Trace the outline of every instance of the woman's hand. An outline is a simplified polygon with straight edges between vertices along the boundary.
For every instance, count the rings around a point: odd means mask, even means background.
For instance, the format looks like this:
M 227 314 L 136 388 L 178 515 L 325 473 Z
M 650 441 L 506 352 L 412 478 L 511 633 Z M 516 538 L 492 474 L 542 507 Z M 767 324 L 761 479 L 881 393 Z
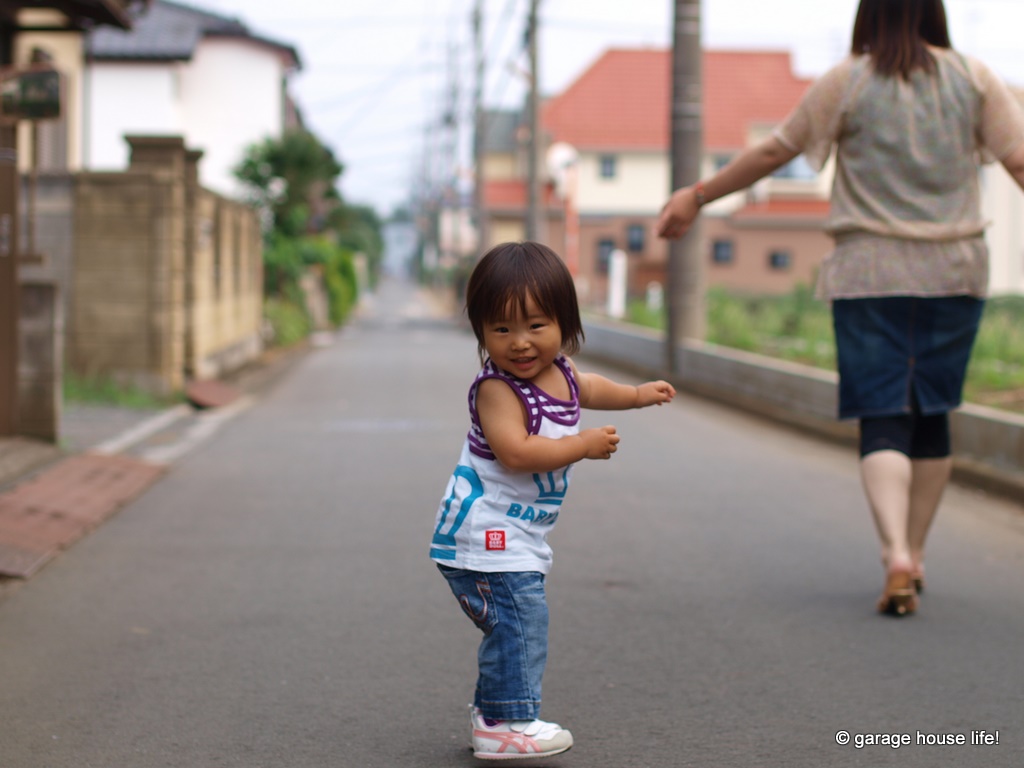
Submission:
M 699 213 L 700 205 L 697 199 L 695 188 L 691 186 L 681 188 L 675 191 L 663 207 L 657 223 L 657 233 L 660 237 L 668 239 L 677 239 L 683 236 L 689 229 Z
M 758 144 L 748 148 L 703 184 L 699 183 L 677 189 L 662 209 L 657 226 L 658 236 L 668 239 L 678 239 L 688 231 L 697 217 L 701 206 L 747 187 L 777 170 L 797 156 L 799 152 L 789 148 L 773 135 Z M 702 191 L 698 200 L 698 190 Z

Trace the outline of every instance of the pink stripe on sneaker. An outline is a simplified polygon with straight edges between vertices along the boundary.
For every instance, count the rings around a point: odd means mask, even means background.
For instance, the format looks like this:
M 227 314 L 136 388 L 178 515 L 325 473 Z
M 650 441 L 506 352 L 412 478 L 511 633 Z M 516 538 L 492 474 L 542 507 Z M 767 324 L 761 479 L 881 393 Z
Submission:
M 474 729 L 474 736 L 500 742 L 501 746 L 495 751 L 496 755 L 504 753 L 510 748 L 514 748 L 516 752 L 523 754 L 538 753 L 542 751 L 534 739 L 524 734 L 507 732 L 498 732 Z

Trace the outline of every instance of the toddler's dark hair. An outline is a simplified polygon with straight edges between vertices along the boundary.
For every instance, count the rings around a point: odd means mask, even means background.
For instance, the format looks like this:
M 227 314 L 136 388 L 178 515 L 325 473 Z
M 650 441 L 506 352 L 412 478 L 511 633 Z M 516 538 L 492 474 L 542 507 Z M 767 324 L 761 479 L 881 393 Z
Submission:
M 570 355 L 577 354 L 584 339 L 584 334 L 574 282 L 563 260 L 551 248 L 536 242 L 527 241 L 505 243 L 495 246 L 478 262 L 469 278 L 466 291 L 466 312 L 478 343 L 478 351 L 482 360 L 484 355 L 484 327 L 502 318 L 509 304 L 514 301 L 524 315 L 527 297 L 531 296 L 543 313 L 557 322 L 562 334 L 564 352 Z

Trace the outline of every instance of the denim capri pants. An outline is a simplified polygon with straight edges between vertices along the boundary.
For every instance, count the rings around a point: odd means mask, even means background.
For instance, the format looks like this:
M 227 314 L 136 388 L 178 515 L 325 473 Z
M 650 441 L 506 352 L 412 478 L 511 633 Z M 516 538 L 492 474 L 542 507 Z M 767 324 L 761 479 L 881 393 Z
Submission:
M 485 717 L 500 720 L 534 720 L 540 715 L 542 680 L 547 660 L 549 615 L 546 597 L 544 574 L 537 572 L 480 572 L 452 568 L 438 564 L 438 568 L 447 581 L 464 612 L 483 633 L 478 651 L 478 679 L 473 703 Z
M 833 300 L 832 305 L 839 377 L 839 419 L 891 416 L 914 413 L 929 415 L 946 413 L 960 405 L 965 374 L 984 307 L 984 300 L 969 296 L 930 297 L 889 296 Z

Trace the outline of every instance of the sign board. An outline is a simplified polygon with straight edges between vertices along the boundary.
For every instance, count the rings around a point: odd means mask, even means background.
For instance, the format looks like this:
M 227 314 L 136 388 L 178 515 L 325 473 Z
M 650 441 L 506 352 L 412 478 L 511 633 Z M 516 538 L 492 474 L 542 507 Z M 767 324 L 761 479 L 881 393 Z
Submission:
M 61 116 L 61 75 L 56 69 L 39 67 L 30 69 L 9 71 L 5 73 L 0 81 L 0 118 L 6 121 L 15 120 L 37 120 L 56 119 Z

